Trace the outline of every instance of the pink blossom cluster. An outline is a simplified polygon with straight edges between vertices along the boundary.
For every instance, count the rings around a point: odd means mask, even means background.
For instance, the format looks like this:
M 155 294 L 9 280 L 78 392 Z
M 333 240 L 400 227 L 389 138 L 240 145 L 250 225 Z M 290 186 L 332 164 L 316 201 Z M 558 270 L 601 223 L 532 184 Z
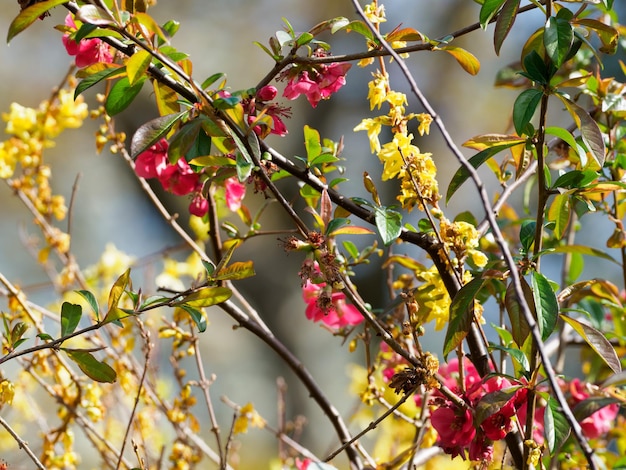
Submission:
M 314 283 L 307 279 L 303 286 L 302 290 L 303 298 L 307 305 L 305 314 L 308 319 L 316 322 L 321 321 L 329 327 L 333 329 L 339 329 L 351 325 L 356 325 L 362 322 L 364 318 L 355 306 L 347 303 L 345 294 L 341 292 L 333 292 L 333 289 L 324 282 L 318 283 Z M 315 267 L 319 276 L 319 268 L 316 262 Z
M 431 423 L 439 436 L 439 445 L 446 453 L 475 461 L 490 461 L 493 456 L 492 442 L 502 439 L 513 429 L 515 413 L 525 404 L 528 389 L 521 384 L 514 384 L 502 377 L 481 378 L 474 366 L 468 359 L 464 360 L 464 392 L 459 385 L 459 361 L 454 359 L 447 364 L 441 366 L 439 372 L 446 380 L 445 385 L 459 396 L 464 403 L 464 408 L 438 393 L 432 403 L 438 406 L 431 414 Z M 486 416 L 481 422 L 477 422 L 476 410 L 480 402 L 488 396 L 491 400 L 498 395 L 498 411 Z
M 613 403 L 603 407 L 579 422 L 581 426 L 584 434 L 587 438 L 592 439 L 598 438 L 604 435 L 612 429 L 615 420 L 619 411 L 619 407 L 617 403 Z M 588 385 L 576 378 L 567 383 L 563 383 L 562 386 L 569 395 L 569 405 L 573 408 L 584 400 L 589 399 L 591 395 L 588 389 Z
M 247 120 L 249 125 L 254 125 L 253 129 L 256 134 L 263 138 L 270 134 L 285 136 L 288 132 L 285 124 L 282 118 L 291 116 L 289 108 L 282 107 L 272 102 L 276 97 L 279 91 L 273 85 L 266 85 L 258 90 L 253 98 L 249 98 L 243 102 L 244 109 L 247 115 Z
M 298 73 L 291 77 L 282 95 L 288 99 L 293 100 L 301 95 L 305 95 L 311 106 L 315 108 L 322 99 L 328 99 L 331 95 L 339 90 L 346 82 L 345 75 L 352 65 L 348 63 L 331 63 L 329 64 L 322 64 L 311 70 L 300 70 Z
M 109 45 L 97 38 L 83 39 L 78 42 L 70 38 L 70 32 L 63 35 L 62 40 L 67 52 L 71 56 L 75 56 L 75 63 L 78 68 L 83 68 L 96 63 L 113 63 L 113 56 Z M 68 14 L 65 19 L 65 26 L 72 32 L 78 29 L 71 14 Z

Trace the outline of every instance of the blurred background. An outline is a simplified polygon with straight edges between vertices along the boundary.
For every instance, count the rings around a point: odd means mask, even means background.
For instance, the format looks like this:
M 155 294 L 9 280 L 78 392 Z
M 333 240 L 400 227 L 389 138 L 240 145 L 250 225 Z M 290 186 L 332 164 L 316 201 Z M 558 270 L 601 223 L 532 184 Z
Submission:
M 180 243 L 172 230 L 159 216 L 120 157 L 105 151 L 97 155 L 93 136 L 100 122 L 89 120 L 81 130 L 67 130 L 44 157 L 52 169 L 54 190 L 69 200 L 74 182 L 80 177 L 72 228 L 72 251 L 83 268 L 96 263 L 108 243 L 140 260 Z M 281 17 L 287 18 L 296 31 L 303 31 L 324 20 L 337 16 L 356 17 L 351 1 L 319 0 L 314 2 L 297 0 L 160 0 L 150 12 L 160 24 L 172 18 L 182 23 L 172 45 L 190 54 L 197 82 L 217 72 L 226 73 L 231 90 L 253 87 L 272 68 L 272 61 L 253 41 L 264 43 L 283 26 Z M 354 394 L 350 395 L 347 362 L 363 362 L 360 350 L 350 355 L 340 339 L 306 320 L 297 271 L 303 258 L 298 253 L 286 254 L 275 237 L 258 237 L 237 252 L 238 260 L 254 259 L 257 276 L 241 283 L 242 290 L 281 340 L 298 355 L 345 417 L 356 404 Z M 478 30 L 454 43 L 471 51 L 481 61 L 481 72 L 473 77 L 464 72 L 452 57 L 444 53 L 417 53 L 407 62 L 413 75 L 459 145 L 477 134 L 508 131 L 507 119 L 518 91 L 492 87 L 498 69 L 518 59 L 523 40 L 543 22 L 537 12 L 520 17 L 497 58 L 492 43 L 493 29 Z M 248 332 L 231 329 L 232 321 L 216 310 L 210 312 L 210 323 L 203 342 L 207 374 L 216 374 L 212 397 L 224 396 L 242 405 L 250 400 L 264 417 L 276 425 L 276 379 L 284 376 L 289 390 L 286 406 L 289 419 L 300 413 L 308 418 L 303 443 L 320 455 L 333 448 L 334 434 L 327 421 L 280 360 Z M 382 170 L 376 156 L 371 154 L 365 133 L 351 132 L 363 117 L 374 116 L 366 100 L 368 80 L 375 69 L 352 67 L 347 77 L 348 85 L 313 110 L 303 98 L 282 104 L 293 106 L 293 118 L 286 123 L 290 133 L 284 138 L 270 137 L 270 144 L 286 156 L 305 155 L 301 128 L 306 122 L 320 131 L 321 136 L 336 140 L 344 138 L 347 173 L 353 181 L 342 188 L 348 196 L 367 196 L 360 183 L 363 169 L 374 177 Z M 61 42 L 61 34 L 52 27 L 63 23 L 67 11 L 60 7 L 52 10 L 52 16 L 36 23 L 9 44 L 0 46 L 0 111 L 7 112 L 12 101 L 35 108 L 62 80 L 72 62 Z M 0 272 L 24 288 L 33 301 L 45 304 L 57 299 L 45 274 L 25 245 L 30 234 L 37 234 L 30 215 L 3 182 L 0 186 Z M 385 3 L 388 20 L 384 27 L 386 32 L 399 24 L 414 28 L 431 38 L 442 37 L 477 20 L 480 6 L 471 0 L 395 0 Z M 440 190 L 443 195 L 458 164 L 433 126 L 430 134 L 416 142 L 422 151 L 432 153 L 438 167 Z M 254 430 L 242 436 L 241 459 L 252 467 L 276 454 L 276 442 L 269 432 Z M 360 290 L 367 301 L 378 308 L 386 303 L 385 277 L 375 262 L 367 268 L 357 270 Z M 145 94 L 117 119 L 118 127 L 131 136 L 137 127 L 157 115 L 146 87 Z M 448 218 L 468 209 L 481 221 L 483 214 L 471 183 L 464 185 L 445 210 Z M 579 241 L 601 247 L 612 229 L 601 217 L 586 216 L 584 222 L 594 227 L 581 232 Z M 323 37 L 337 54 L 365 50 L 361 35 L 340 33 Z M 587 259 L 585 277 L 617 278 L 619 268 L 607 262 Z M 5 32 L 19 8 L 16 2 L 6 2 L 0 13 L 0 28 Z M 276 209 L 263 222 L 263 229 L 288 229 L 289 224 Z M 186 215 L 188 202 L 185 198 L 165 197 L 171 211 Z M 409 92 L 396 66 L 390 65 L 393 88 Z M 135 287 L 154 290 L 153 277 L 134 277 Z M 218 414 L 226 427 L 233 411 L 217 402 Z M 441 356 L 441 336 L 429 335 L 432 340 L 426 347 Z M 409 112 L 423 112 L 413 96 L 409 95 Z M 260 204 L 262 196 L 249 194 L 245 204 Z M 421 215 L 415 211 L 404 219 L 415 226 Z M 552 114 L 556 126 L 565 116 L 556 108 Z M 393 204 L 393 188 L 382 197 L 387 205 Z M 95 93 L 92 89 L 85 94 L 92 106 Z M 494 177 L 483 171 L 487 183 L 494 185 Z M 606 64 L 620 74 L 613 59 Z M 423 259 L 419 251 L 406 252 Z M 206 439 L 212 443 L 206 423 Z

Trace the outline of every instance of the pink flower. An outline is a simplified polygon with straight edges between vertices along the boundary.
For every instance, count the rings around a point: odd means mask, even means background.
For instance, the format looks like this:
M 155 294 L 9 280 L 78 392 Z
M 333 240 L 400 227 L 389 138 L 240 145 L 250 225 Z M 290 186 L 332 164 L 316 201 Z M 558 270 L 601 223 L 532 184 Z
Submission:
M 63 36 L 62 40 L 67 52 L 71 56 L 76 56 L 75 61 L 77 67 L 83 68 L 96 63 L 113 63 L 113 58 L 109 45 L 97 38 L 83 39 L 77 43 L 76 41 L 70 38 L 68 33 Z M 65 25 L 75 31 L 77 27 L 73 19 L 71 14 L 67 14 L 65 21 Z
M 226 203 L 228 208 L 233 212 L 240 210 L 242 199 L 244 198 L 246 190 L 246 186 L 240 182 L 237 177 L 232 177 L 227 179 L 224 183 Z
M 256 99 L 261 102 L 272 101 L 277 95 L 277 88 L 270 85 L 266 85 L 257 91 L 256 95 Z
M 307 470 L 308 467 L 311 462 L 311 460 L 307 458 L 301 461 L 299 458 L 296 458 L 295 465 L 297 470 Z
M 193 171 L 183 156 L 181 157 L 175 165 L 168 165 L 158 176 L 160 182 L 165 190 L 179 196 L 188 194 L 196 190 L 199 182 L 199 175 Z
M 602 408 L 580 421 L 583 432 L 587 438 L 594 439 L 606 434 L 613 427 L 613 423 L 618 413 L 619 407 L 615 402 Z M 585 389 L 585 386 L 577 377 L 569 383 L 569 388 L 574 406 L 591 396 Z
M 208 211 L 209 204 L 206 198 L 200 193 L 197 193 L 190 204 L 189 208 L 189 212 L 193 215 L 199 217 L 203 217 Z
M 284 91 L 283 96 L 288 99 L 292 100 L 303 94 L 305 95 L 311 106 L 315 108 L 322 97 L 318 84 L 314 81 L 310 79 L 307 71 L 303 71 L 300 75 L 291 79 Z
M 439 435 L 439 445 L 446 450 L 446 452 L 455 455 L 463 455 L 462 450 L 471 444 L 476 434 L 476 430 L 473 423 L 473 416 L 469 409 L 462 410 L 453 405 L 451 406 L 441 406 L 432 412 L 431 417 L 431 423 Z
M 140 154 L 135 161 L 135 171 L 138 176 L 145 178 L 154 178 L 159 176 L 168 165 L 167 152 L 169 143 L 164 139 L 161 140 Z
M 312 107 L 316 107 L 320 100 L 329 98 L 331 94 L 337 92 L 346 82 L 345 75 L 352 65 L 347 63 L 333 63 L 329 64 L 322 64 L 316 69 L 314 80 L 309 77 L 309 71 L 305 70 L 292 77 L 284 91 L 283 96 L 291 100 L 295 99 L 302 94 L 304 94 Z
M 328 299 L 328 291 L 325 283 L 315 284 L 307 281 L 303 287 L 303 297 L 307 305 L 305 313 L 306 317 L 315 322 L 321 321 L 331 328 L 338 329 L 350 325 L 357 325 L 363 321 L 363 317 L 355 306 L 347 304 L 345 295 L 341 292 L 333 292 Z

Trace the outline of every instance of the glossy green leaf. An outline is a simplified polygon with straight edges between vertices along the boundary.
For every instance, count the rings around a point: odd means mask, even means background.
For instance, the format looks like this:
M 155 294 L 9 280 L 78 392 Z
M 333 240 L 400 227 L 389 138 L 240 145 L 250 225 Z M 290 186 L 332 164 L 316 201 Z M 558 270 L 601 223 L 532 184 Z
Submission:
M 591 326 L 562 314 L 559 316 L 574 329 L 585 341 L 604 361 L 615 373 L 619 373 L 622 371 L 620 359 L 612 345 L 603 334 L 603 333 Z
M 553 332 L 557 322 L 559 312 L 559 308 L 556 296 L 547 278 L 541 273 L 534 271 L 531 276 L 533 297 L 535 305 L 536 316 L 539 329 L 543 341 L 545 341 Z
M 375 37 L 369 27 L 363 22 L 359 20 L 356 20 L 351 22 L 345 27 L 346 31 L 350 32 L 352 31 L 362 35 L 363 36 L 368 39 L 374 41 Z
M 519 142 L 511 142 L 501 145 L 493 146 L 482 151 L 471 157 L 468 161 L 473 168 L 477 168 L 485 162 L 497 154 L 506 149 L 519 144 Z M 459 188 L 470 176 L 469 171 L 462 165 L 453 176 L 446 194 L 446 204 Z
M 63 349 L 68 355 L 70 359 L 76 363 L 83 373 L 92 379 L 98 382 L 113 383 L 116 381 L 117 375 L 114 369 L 104 362 L 98 361 L 89 351 Z
M 515 21 L 519 6 L 521 0 L 506 0 L 498 16 L 494 33 L 494 45 L 496 54 L 499 55 L 503 43 L 510 31 Z
M 547 55 L 558 69 L 561 66 L 568 55 L 573 42 L 574 36 L 573 29 L 569 21 L 558 17 L 550 17 L 546 23 L 544 31 L 544 44 Z
M 76 304 L 72 304 L 68 302 L 63 302 L 61 309 L 61 315 L 60 319 L 61 323 L 61 337 L 65 337 L 70 334 L 74 332 L 79 323 L 82 316 L 82 307 Z
M 11 23 L 8 30 L 7 39 L 7 44 L 17 35 L 27 28 L 41 16 L 54 7 L 66 3 L 68 0 L 49 0 L 33 4 L 27 8 L 23 9 Z
M 507 285 L 505 296 L 505 307 L 508 314 L 511 327 L 511 332 L 514 342 L 521 348 L 531 333 L 531 329 L 526 318 L 523 313 L 520 300 L 516 293 L 514 284 L 512 282 Z M 526 302 L 531 310 L 533 309 L 532 294 L 530 287 L 524 278 L 520 278 L 520 282 L 523 290 Z
M 557 400 L 552 397 L 548 397 L 548 406 L 546 406 L 544 413 L 544 434 L 550 453 L 553 454 L 565 441 L 569 435 L 570 431 L 570 427 L 565 417 Z
M 139 50 L 129 58 L 126 63 L 126 67 L 127 73 L 129 80 L 130 85 L 133 85 L 138 82 L 140 78 L 144 76 L 150 65 L 152 57 L 148 51 L 143 50 Z
M 485 0 L 482 6 L 480 12 L 479 17 L 480 25 L 485 30 L 492 19 L 497 13 L 501 6 L 504 4 L 505 0 Z
M 204 314 L 200 311 L 186 304 L 180 305 L 180 307 L 188 313 L 196 325 L 200 333 L 206 331 L 207 326 L 207 322 Z
M 137 82 L 132 85 L 130 85 L 128 77 L 124 77 L 117 81 L 112 87 L 105 101 L 105 111 L 111 116 L 118 114 L 127 108 L 134 100 L 141 90 L 146 80 L 146 76 L 142 76 Z
M 378 230 L 383 242 L 386 246 L 391 244 L 400 236 L 402 229 L 402 215 L 398 212 L 394 210 L 386 208 L 377 208 L 374 208 L 375 214 L 375 222 Z
M 583 171 L 579 170 L 572 170 L 560 176 L 553 184 L 553 188 L 564 188 L 571 189 L 582 188 L 598 179 L 600 175 L 596 171 L 588 170 Z
M 530 372 L 530 364 L 524 352 L 520 349 L 516 347 L 507 347 L 495 344 L 490 344 L 490 348 L 496 350 L 500 350 L 508 354 L 511 358 L 519 367 L 516 366 L 516 371 L 520 371 L 525 373 Z
M 593 256 L 601 258 L 610 261 L 614 263 L 619 264 L 613 257 L 606 253 L 601 250 L 591 247 L 583 245 L 563 245 L 555 247 L 546 250 L 541 254 L 560 253 L 569 253 Z
M 320 134 L 317 130 L 305 124 L 304 128 L 304 132 L 305 146 L 307 154 L 307 159 L 309 163 L 314 159 L 321 154 L 322 150 Z
M 458 46 L 447 45 L 442 47 L 438 47 L 436 50 L 442 50 L 448 53 L 454 57 L 459 64 L 465 71 L 471 75 L 477 75 L 480 70 L 480 63 L 478 59 L 472 54 L 468 51 Z
M 474 422 L 476 426 L 480 426 L 483 422 L 491 416 L 501 411 L 504 406 L 510 401 L 519 389 L 519 387 L 509 387 L 509 388 L 498 390 L 484 394 L 476 404 L 474 410 Z
M 513 111 L 513 120 L 514 126 L 518 135 L 523 135 L 526 131 L 526 127 L 530 122 L 543 95 L 542 91 L 538 89 L 532 88 L 524 91 L 519 95 L 515 101 Z
M 27 323 L 23 322 L 17 322 L 11 330 L 10 335 L 10 344 L 13 349 L 17 348 L 21 344 L 26 340 L 23 336 L 29 327 Z
M 463 286 L 457 293 L 452 300 L 450 307 L 450 316 L 444 342 L 443 352 L 444 358 L 458 347 L 468 334 L 472 324 L 474 315 L 473 314 L 474 302 L 478 293 L 485 282 L 485 279 L 478 277 Z
M 168 154 L 168 159 L 171 164 L 175 164 L 180 159 L 185 157 L 194 144 L 197 139 L 201 129 L 201 123 L 199 119 L 195 119 L 182 125 L 178 131 L 170 138 L 167 152 Z
M 96 299 L 94 295 L 94 294 L 89 291 L 85 290 L 79 290 L 75 292 L 85 299 L 95 314 L 96 315 L 96 319 L 99 320 L 99 307 Z
M 75 90 L 74 96 L 75 100 L 81 93 L 95 85 L 104 79 L 111 78 L 115 76 L 126 72 L 126 67 L 111 67 L 100 71 L 93 74 L 85 78 L 79 82 Z
M 172 304 L 175 306 L 187 305 L 193 308 L 200 308 L 207 307 L 224 302 L 230 298 L 232 294 L 231 289 L 224 287 L 204 287 L 184 297 L 180 300 Z
M 596 33 L 603 44 L 600 48 L 600 52 L 608 54 L 614 54 L 616 51 L 618 46 L 619 32 L 614 27 L 592 18 L 585 18 L 581 19 L 577 19 L 575 24 L 583 26 Z
M 131 156 L 134 160 L 140 154 L 156 143 L 168 133 L 175 124 L 187 114 L 187 110 L 183 112 L 171 114 L 155 118 L 140 126 L 133 136 L 131 142 Z

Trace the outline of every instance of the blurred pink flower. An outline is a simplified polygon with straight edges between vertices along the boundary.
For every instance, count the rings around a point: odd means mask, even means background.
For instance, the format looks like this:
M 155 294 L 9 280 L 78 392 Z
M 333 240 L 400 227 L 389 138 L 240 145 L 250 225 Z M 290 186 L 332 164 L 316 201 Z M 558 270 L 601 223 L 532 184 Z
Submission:
M 167 154 L 168 144 L 167 140 L 161 138 L 161 140 L 143 152 L 136 158 L 135 165 L 135 171 L 138 176 L 145 178 L 153 178 L 158 177 L 167 166 L 168 164 Z
M 311 460 L 307 458 L 303 460 L 301 460 L 298 458 L 296 458 L 295 463 L 296 469 L 299 470 L 307 470 L 308 467 L 311 462 Z
M 184 157 L 181 157 L 174 166 L 170 164 L 158 174 L 158 178 L 165 190 L 179 196 L 188 194 L 196 190 L 199 183 L 199 175 L 193 171 Z
M 67 51 L 70 56 L 75 56 L 76 67 L 83 68 L 96 63 L 113 63 L 113 58 L 111 51 L 110 46 L 98 38 L 84 39 L 78 42 L 70 38 L 67 32 L 62 38 L 63 43 Z M 68 14 L 65 19 L 65 25 L 75 31 L 77 27 L 71 14 Z
M 199 193 L 194 196 L 189 206 L 189 212 L 193 215 L 199 217 L 203 217 L 208 211 L 209 204 L 206 198 L 200 193 Z
M 614 403 L 602 408 L 580 421 L 583 432 L 587 438 L 594 439 L 606 434 L 613 427 L 614 421 L 617 416 L 619 409 L 618 404 Z M 585 389 L 585 384 L 575 377 L 569 384 L 568 388 L 571 394 L 573 404 L 571 405 L 575 406 L 584 400 L 589 398 L 590 394 Z
M 291 100 L 295 99 L 302 94 L 305 95 L 311 106 L 315 108 L 321 99 L 328 99 L 330 95 L 338 91 L 346 82 L 345 76 L 351 65 L 347 63 L 333 63 L 329 64 L 322 64 L 316 71 L 314 79 L 310 79 L 309 71 L 303 71 L 291 78 L 284 91 L 283 96 Z
M 225 197 L 227 206 L 232 212 L 236 212 L 240 209 L 242 200 L 244 198 L 246 190 L 246 186 L 239 181 L 237 177 L 232 177 L 227 179 L 224 183 L 225 193 Z
M 320 296 L 327 296 L 326 283 L 316 284 L 307 281 L 303 287 L 303 297 L 307 305 L 305 313 L 306 317 L 315 322 L 321 321 L 331 328 L 336 329 L 351 325 L 356 325 L 362 322 L 364 318 L 355 306 L 346 303 L 346 296 L 341 292 L 335 292 L 330 295 L 330 303 L 327 308 L 322 308 L 319 304 Z M 324 306 L 328 303 L 324 301 Z

